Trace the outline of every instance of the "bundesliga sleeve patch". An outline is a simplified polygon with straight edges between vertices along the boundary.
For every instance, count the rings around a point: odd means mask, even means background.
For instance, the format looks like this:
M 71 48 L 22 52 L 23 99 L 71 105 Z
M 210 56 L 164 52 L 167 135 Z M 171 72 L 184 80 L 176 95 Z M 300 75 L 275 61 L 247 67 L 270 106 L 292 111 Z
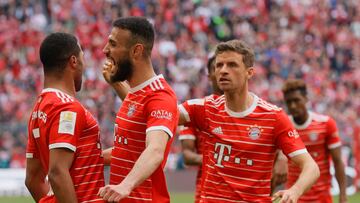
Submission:
M 60 113 L 60 117 L 58 133 L 62 133 L 74 135 L 75 126 L 77 113 L 75 112 L 67 111 L 63 111 Z

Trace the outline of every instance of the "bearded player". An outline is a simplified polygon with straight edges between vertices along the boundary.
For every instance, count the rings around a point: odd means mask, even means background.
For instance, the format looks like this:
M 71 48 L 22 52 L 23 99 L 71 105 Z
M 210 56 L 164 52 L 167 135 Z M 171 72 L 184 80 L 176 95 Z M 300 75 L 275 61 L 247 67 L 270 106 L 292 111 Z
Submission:
M 154 28 L 147 19 L 139 17 L 128 17 L 115 20 L 106 45 L 103 50 L 107 58 L 107 62 L 104 67 L 109 74 L 104 74 L 105 78 L 115 89 L 119 95 L 126 95 L 121 107 L 116 116 L 115 124 L 114 147 L 103 152 L 106 163 L 110 162 L 110 184 L 99 190 L 99 196 L 110 202 L 155 202 L 159 203 L 170 202 L 163 169 L 165 164 L 174 133 L 176 129 L 179 115 L 177 108 L 177 100 L 173 91 L 165 80 L 162 75 L 155 75 L 151 62 L 151 52 L 154 42 Z M 127 93 L 120 93 L 124 87 L 122 81 L 126 81 L 130 88 Z

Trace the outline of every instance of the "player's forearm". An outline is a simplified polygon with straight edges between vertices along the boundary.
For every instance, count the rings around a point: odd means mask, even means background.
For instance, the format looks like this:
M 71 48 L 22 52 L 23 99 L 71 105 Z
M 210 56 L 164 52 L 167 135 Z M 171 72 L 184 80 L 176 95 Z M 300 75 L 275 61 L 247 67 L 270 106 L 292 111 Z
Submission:
M 70 175 L 68 170 L 56 169 L 54 169 L 49 171 L 49 181 L 53 190 L 55 196 L 58 203 L 76 203 L 77 201 L 76 195 L 73 183 Z
M 164 156 L 164 151 L 158 148 L 152 147 L 153 146 L 148 146 L 143 152 L 135 163 L 133 168 L 123 181 L 121 184 L 123 184 L 127 186 L 132 191 L 136 186 L 140 184 L 153 174 L 154 171 L 159 167 L 163 160 Z
M 102 151 L 102 155 L 104 160 L 104 165 L 109 166 L 111 162 L 111 157 L 112 149 L 114 148 L 109 148 L 107 149 L 106 149 Z
M 302 170 L 296 182 L 290 189 L 291 189 L 298 192 L 300 196 L 306 192 L 307 190 L 311 188 L 311 187 L 316 181 L 319 177 L 320 176 L 320 172 L 318 166 L 312 159 L 307 161 L 302 165 L 304 166 L 300 166 Z
M 31 177 L 26 177 L 25 184 L 32 196 L 35 201 L 37 202 L 48 193 L 50 187 L 49 186 L 49 185 L 45 179 L 45 177 L 39 175 L 35 175 Z
M 202 165 L 203 156 L 201 154 L 197 154 L 196 152 L 186 149 L 184 149 L 183 152 L 184 157 L 184 161 L 186 165 Z
M 342 160 L 339 160 L 334 162 L 335 174 L 335 176 L 337 180 L 339 187 L 340 191 L 339 198 L 340 202 L 345 201 L 347 199 L 346 194 L 346 177 L 344 168 L 344 164 L 343 164 Z

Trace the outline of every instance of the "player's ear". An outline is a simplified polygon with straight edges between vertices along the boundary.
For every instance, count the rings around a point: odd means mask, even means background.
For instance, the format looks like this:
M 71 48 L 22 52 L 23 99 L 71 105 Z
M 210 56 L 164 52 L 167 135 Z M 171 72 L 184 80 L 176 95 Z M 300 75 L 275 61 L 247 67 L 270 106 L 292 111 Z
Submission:
M 71 65 L 72 66 L 76 66 L 78 62 L 78 60 L 76 56 L 72 55 L 71 54 L 69 61 Z
M 136 44 L 132 47 L 131 52 L 132 58 L 136 59 L 134 60 L 142 58 L 144 54 L 144 45 L 142 44 L 136 43 L 138 44 Z
M 255 71 L 254 67 L 248 67 L 247 70 L 248 79 L 252 78 L 255 73 Z

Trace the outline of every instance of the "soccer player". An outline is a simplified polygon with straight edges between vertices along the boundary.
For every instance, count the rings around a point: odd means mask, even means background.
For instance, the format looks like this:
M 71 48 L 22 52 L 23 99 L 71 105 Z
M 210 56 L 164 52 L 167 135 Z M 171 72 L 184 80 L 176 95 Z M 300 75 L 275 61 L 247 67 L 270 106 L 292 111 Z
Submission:
M 299 200 L 299 202 L 313 202 L 332 203 L 332 198 L 330 192 L 331 185 L 330 164 L 330 157 L 334 164 L 336 178 L 340 189 L 339 202 L 347 202 L 346 191 L 346 179 L 344 169 L 344 165 L 341 156 L 341 143 L 338 130 L 335 122 L 331 117 L 313 112 L 308 110 L 306 103 L 308 102 L 306 85 L 304 81 L 295 79 L 297 80 L 289 80 L 284 84 L 283 89 L 284 99 L 290 115 L 290 120 L 297 130 L 309 153 L 319 166 L 320 172 L 320 177 L 310 190 L 303 195 Z M 286 186 L 288 188 L 295 183 L 300 174 L 300 170 L 297 166 L 290 162 L 289 161 L 288 170 L 288 176 Z M 282 158 L 280 157 L 277 164 L 285 165 L 280 163 L 286 157 Z M 281 153 L 279 156 L 283 156 Z
M 65 33 L 53 33 L 46 37 L 42 43 L 40 49 L 40 57 L 44 70 L 44 89 L 38 97 L 29 120 L 28 127 L 28 135 L 26 175 L 25 183 L 36 202 L 55 202 L 62 203 L 85 202 L 105 202 L 97 196 L 98 189 L 104 186 L 103 164 L 104 160 L 101 156 L 101 152 L 99 128 L 98 124 L 90 112 L 85 109 L 75 97 L 76 92 L 81 89 L 82 80 L 82 76 L 84 69 L 84 54 L 75 36 Z M 47 174 L 50 186 L 46 180 Z
M 115 83 L 119 81 L 127 81 L 130 88 L 116 117 L 115 126 L 114 147 L 103 152 L 106 163 L 110 162 L 110 184 L 100 189 L 99 194 L 104 200 L 118 202 L 152 202 L 161 203 L 170 201 L 163 169 L 177 125 L 179 116 L 176 96 L 162 75 L 155 75 L 151 62 L 151 52 L 154 42 L 154 28 L 147 19 L 138 17 L 128 17 L 115 20 L 106 45 L 103 50 L 108 60 L 104 68 L 110 72 L 109 78 L 111 83 Z M 120 96 L 118 89 L 125 86 L 113 85 Z
M 203 152 L 205 143 L 204 136 L 207 136 L 197 129 L 192 127 L 183 127 L 179 134 L 179 140 L 181 140 L 182 150 L 183 155 L 185 164 L 199 166 L 197 175 L 196 179 L 196 183 L 195 202 L 199 202 L 200 198 L 201 184 L 202 169 L 203 157 Z M 214 63 L 216 58 L 213 56 L 209 58 L 207 65 L 208 73 L 208 77 L 211 83 L 214 94 L 218 95 L 222 95 L 223 93 L 217 85 L 215 75 L 214 73 L 215 69 Z
M 224 96 L 211 95 L 202 99 L 190 100 L 182 104 L 179 108 L 181 112 L 180 124 L 190 123 L 207 134 L 206 141 L 212 149 L 208 151 L 208 157 L 205 176 L 202 183 L 201 202 L 271 202 L 270 191 L 270 183 L 275 153 L 277 148 L 282 149 L 286 155 L 302 169 L 300 176 L 294 185 L 287 190 L 280 191 L 275 194 L 273 200 L 281 196 L 282 202 L 295 202 L 315 182 L 319 175 L 319 170 L 315 162 L 307 152 L 297 132 L 293 127 L 283 110 L 261 99 L 254 94 L 248 91 L 248 80 L 254 75 L 254 52 L 244 42 L 237 40 L 231 40 L 217 45 L 215 53 L 215 73 L 217 84 L 224 92 Z

